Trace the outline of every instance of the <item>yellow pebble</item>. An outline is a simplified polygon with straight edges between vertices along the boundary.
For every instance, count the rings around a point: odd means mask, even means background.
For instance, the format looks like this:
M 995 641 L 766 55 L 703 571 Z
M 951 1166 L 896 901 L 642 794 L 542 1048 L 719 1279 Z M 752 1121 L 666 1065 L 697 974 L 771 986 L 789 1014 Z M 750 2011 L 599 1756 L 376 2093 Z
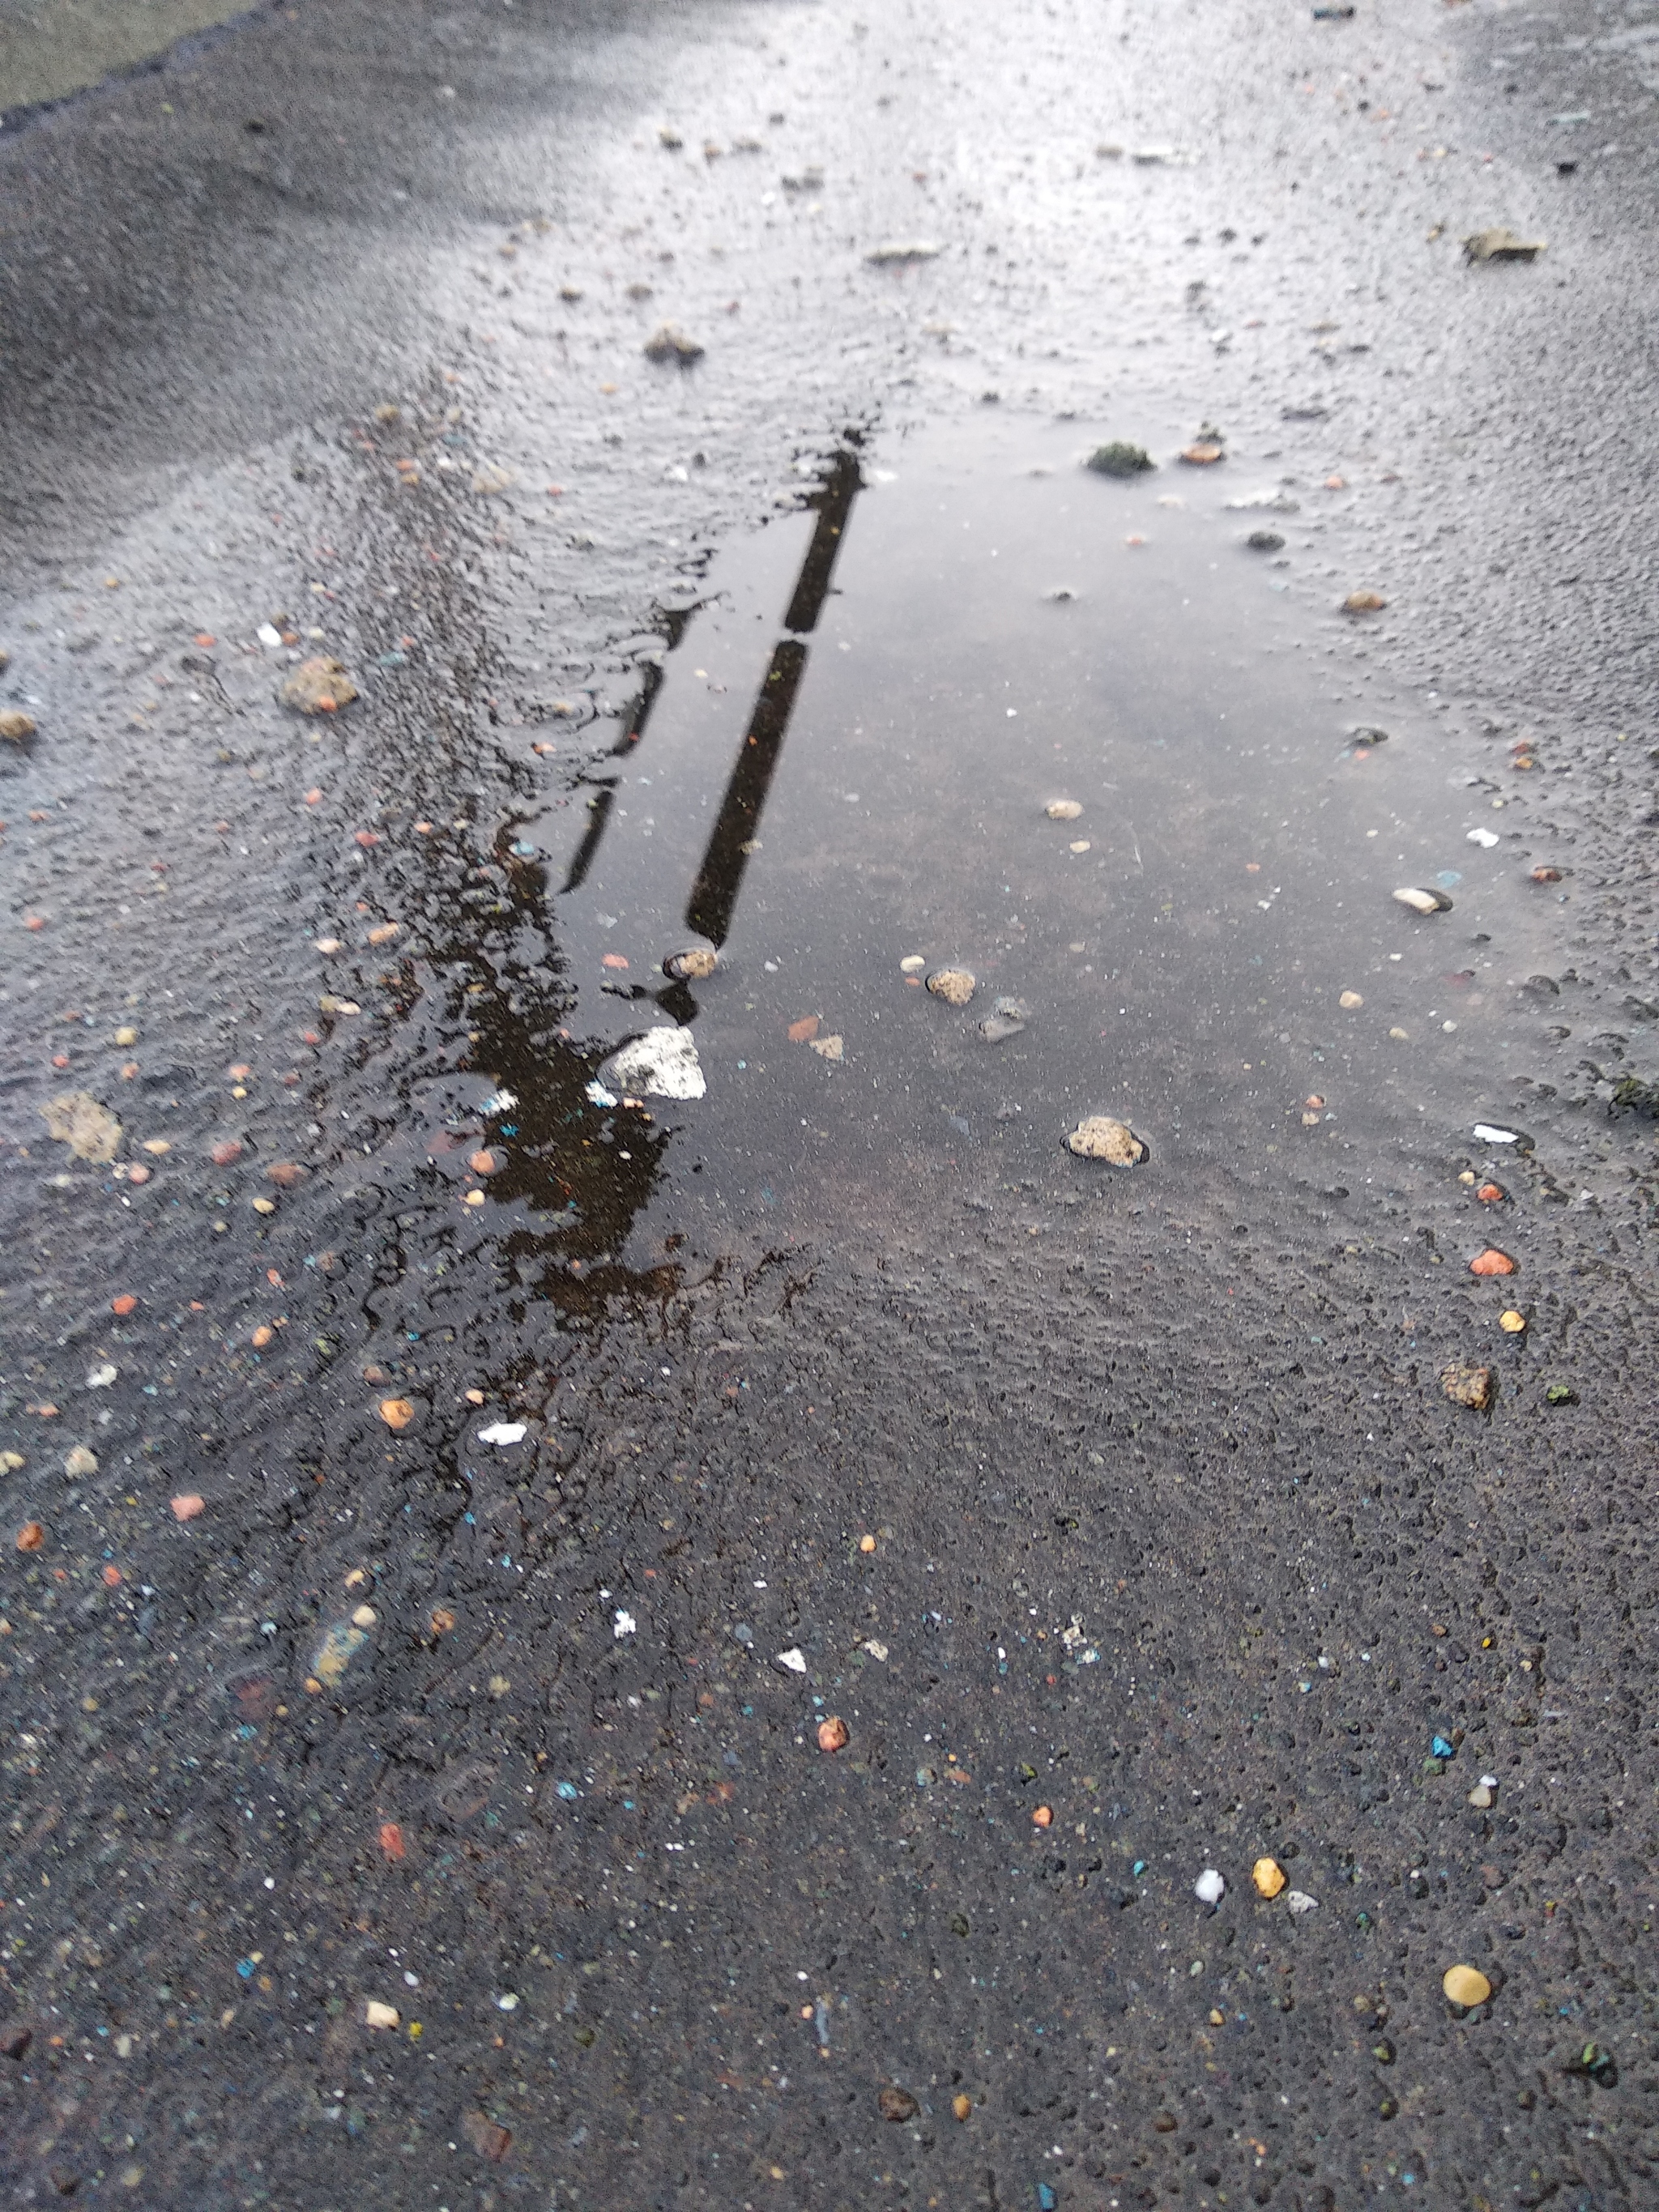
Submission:
M 1525 1330 L 1527 1324 L 1524 1316 L 1516 1310 L 1507 1310 L 1499 1316 L 1499 1326 L 1506 1334 L 1519 1334 Z
M 1449 2002 L 1465 2008 L 1473 2008 L 1486 2002 L 1493 1993 L 1488 1978 L 1478 1970 L 1466 1964 L 1458 1964 L 1447 1969 L 1443 1978 L 1443 1990 Z
M 1265 1899 L 1273 1899 L 1285 1888 L 1287 1878 L 1282 1868 L 1273 1857 L 1264 1856 L 1255 1861 L 1252 1872 L 1253 1881 L 1259 1894 Z
M 972 2113 L 972 2100 L 966 2093 L 958 2093 L 952 2100 L 952 2111 L 957 2122 L 966 2122 Z

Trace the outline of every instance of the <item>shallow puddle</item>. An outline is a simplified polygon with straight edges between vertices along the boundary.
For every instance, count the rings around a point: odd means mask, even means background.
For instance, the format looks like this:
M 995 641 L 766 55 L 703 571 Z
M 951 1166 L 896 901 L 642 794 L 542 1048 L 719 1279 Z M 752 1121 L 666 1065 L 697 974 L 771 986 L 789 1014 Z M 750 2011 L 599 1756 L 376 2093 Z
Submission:
M 511 863 L 543 897 L 575 994 L 562 1064 L 491 1067 L 567 1168 L 574 1136 L 605 1188 L 609 1257 L 638 1219 L 713 1243 L 743 1224 L 806 1231 L 839 1218 L 1038 1188 L 1049 1200 L 1140 1203 L 1149 1182 L 1188 1193 L 1246 1179 L 1409 1190 L 1419 1158 L 1479 1150 L 1474 1125 L 1504 1121 L 1514 1069 L 1548 1048 L 1553 994 L 1527 980 L 1548 964 L 1559 890 L 1537 883 L 1525 808 L 1501 802 L 1428 697 L 1370 688 L 1363 641 L 1319 556 L 1317 494 L 1241 464 L 1161 470 L 1126 484 L 1088 473 L 1078 427 L 989 421 L 850 447 L 831 464 L 815 504 L 725 554 L 591 788 L 512 827 Z M 705 1095 L 627 1107 L 605 1054 L 654 1024 L 690 1026 Z M 1129 1121 L 1151 1158 L 1131 1174 L 1071 1158 L 1066 1132 L 1096 1112 Z M 972 1000 L 955 1007 L 923 982 L 941 965 L 972 972 Z M 694 946 L 719 951 L 713 975 L 682 981 L 662 964 Z M 1400 887 L 1443 893 L 1450 908 L 1420 916 L 1392 897 Z

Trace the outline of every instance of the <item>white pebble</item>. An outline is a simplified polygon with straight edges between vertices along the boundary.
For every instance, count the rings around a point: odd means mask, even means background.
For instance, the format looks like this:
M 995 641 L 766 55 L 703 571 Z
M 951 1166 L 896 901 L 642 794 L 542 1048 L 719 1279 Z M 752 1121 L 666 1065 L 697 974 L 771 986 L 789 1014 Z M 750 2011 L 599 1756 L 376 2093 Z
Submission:
M 1200 1901 L 1210 1906 L 1218 1905 L 1225 1893 L 1225 1883 L 1222 1875 L 1217 1869 L 1206 1869 L 1200 1875 L 1194 1885 L 1194 1893 Z

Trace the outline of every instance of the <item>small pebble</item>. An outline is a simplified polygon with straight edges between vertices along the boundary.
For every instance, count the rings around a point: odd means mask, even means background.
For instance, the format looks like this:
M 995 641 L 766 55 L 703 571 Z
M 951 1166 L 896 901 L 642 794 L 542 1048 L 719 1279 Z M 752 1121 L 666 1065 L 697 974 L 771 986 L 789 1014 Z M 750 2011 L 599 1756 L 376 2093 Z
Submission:
M 952 1006 L 962 1007 L 972 999 L 977 980 L 971 971 L 964 968 L 946 967 L 935 969 L 927 978 L 927 987 L 930 993 L 942 998 Z
M 1255 1862 L 1252 1870 L 1253 1882 L 1259 1894 L 1265 1899 L 1273 1899 L 1285 1888 L 1287 1878 L 1279 1863 L 1269 1856 L 1263 1856 Z
M 1362 1007 L 1364 1002 L 1362 994 L 1349 988 L 1340 994 L 1339 1004 L 1343 1010 L 1352 1011 Z
M 849 1731 L 844 1721 L 838 1717 L 830 1716 L 818 1723 L 817 1739 L 820 1750 L 826 1753 L 835 1753 L 844 1747 L 849 1740 Z
M 1212 1907 L 1219 1905 L 1225 1893 L 1225 1881 L 1218 1870 L 1206 1868 L 1199 1876 L 1194 1885 L 1194 1893 L 1201 1902 Z
M 1492 1984 L 1478 1969 L 1466 1964 L 1457 1964 L 1448 1968 L 1443 1977 L 1443 1990 L 1449 2002 L 1462 2008 L 1471 2008 L 1486 2002 L 1492 1994 Z
M 399 1398 L 388 1398 L 380 1401 L 378 1410 L 382 1421 L 395 1432 L 407 1429 L 415 1418 L 415 1409 L 410 1401 Z
M 1523 1333 L 1527 1327 L 1526 1317 L 1519 1310 L 1510 1309 L 1500 1314 L 1498 1325 L 1504 1333 L 1513 1334 Z
M 1049 818 L 1059 821 L 1071 821 L 1079 818 L 1084 811 L 1081 803 L 1070 799 L 1056 799 L 1048 804 L 1045 811 Z

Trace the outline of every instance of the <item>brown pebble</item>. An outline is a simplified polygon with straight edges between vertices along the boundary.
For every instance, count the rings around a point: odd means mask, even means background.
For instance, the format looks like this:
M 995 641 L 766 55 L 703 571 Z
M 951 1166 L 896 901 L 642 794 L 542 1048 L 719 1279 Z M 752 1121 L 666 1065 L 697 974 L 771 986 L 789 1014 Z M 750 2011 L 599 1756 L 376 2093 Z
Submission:
M 971 2098 L 965 2093 L 959 2093 L 953 2098 L 951 2108 L 954 2116 L 958 2122 L 964 2123 L 970 2118 L 973 2108 Z
M 39 1521 L 32 1520 L 22 1524 L 16 1534 L 15 1547 L 20 1553 L 30 1553 L 41 1549 L 46 1540 L 46 1529 Z
M 959 967 L 944 967 L 933 971 L 925 978 L 929 993 L 944 999 L 950 1005 L 958 1007 L 964 1006 L 972 999 L 977 981 L 971 969 Z
M 902 2124 L 915 2118 L 920 2109 L 916 2100 L 909 2093 L 890 2085 L 882 2088 L 877 2095 L 878 2110 L 883 2118 L 890 2123 Z
M 1493 1370 L 1488 1367 L 1455 1364 L 1442 1370 L 1440 1379 L 1443 1393 L 1452 1402 L 1481 1412 L 1489 1410 L 1496 1395 L 1496 1376 Z
M 230 1164 L 241 1157 L 245 1148 L 240 1140 L 224 1139 L 215 1143 L 210 1149 L 210 1159 L 215 1165 L 224 1166 Z
M 293 1188 L 307 1176 L 309 1170 L 301 1164 L 291 1162 L 279 1162 L 271 1164 L 264 1170 L 266 1179 L 283 1188 Z
M 1383 611 L 1389 603 L 1374 590 L 1362 589 L 1351 592 L 1342 603 L 1343 611 L 1351 614 L 1363 614 Z
M 0 710 L 0 739 L 22 744 L 36 733 L 36 725 L 31 717 L 19 709 Z
M 844 1747 L 849 1740 L 849 1731 L 843 1719 L 831 1715 L 820 1722 L 816 1734 L 819 1747 L 824 1753 L 835 1753 Z
M 1041 1805 L 1035 1809 L 1031 1817 L 1035 1826 L 1040 1828 L 1046 1829 L 1052 1825 L 1054 1816 L 1052 1808 L 1046 1805 Z
M 394 1431 L 401 1431 L 408 1427 L 415 1419 L 415 1408 L 408 1400 L 393 1397 L 381 1401 L 378 1409 L 380 1416 L 385 1424 Z
M 301 662 L 283 684 L 281 694 L 283 702 L 308 715 L 335 713 L 356 699 L 358 691 L 341 661 L 328 656 L 316 656 Z

